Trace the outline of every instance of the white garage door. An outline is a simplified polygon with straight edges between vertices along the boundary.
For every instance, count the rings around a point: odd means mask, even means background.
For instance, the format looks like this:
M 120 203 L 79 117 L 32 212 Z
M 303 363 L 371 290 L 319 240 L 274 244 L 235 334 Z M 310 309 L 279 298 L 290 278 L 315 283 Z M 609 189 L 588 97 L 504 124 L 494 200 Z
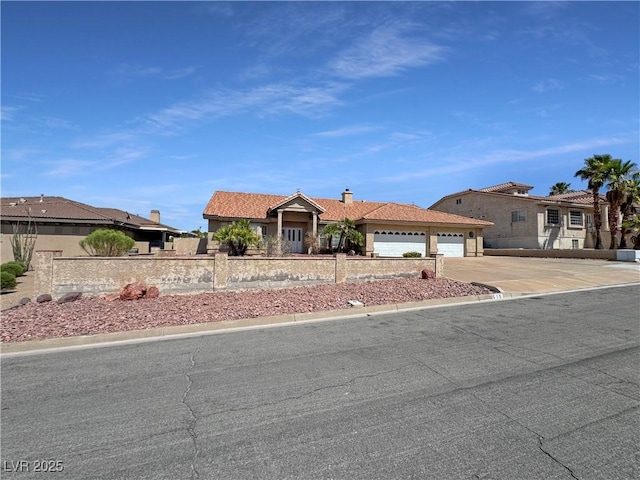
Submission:
M 444 255 L 446 257 L 464 257 L 464 234 L 460 233 L 441 232 L 437 234 L 437 252 Z
M 381 257 L 402 257 L 403 253 L 413 251 L 421 253 L 422 257 L 426 257 L 426 237 L 425 233 L 416 232 L 384 231 L 376 231 L 374 234 L 374 253 L 376 253 Z

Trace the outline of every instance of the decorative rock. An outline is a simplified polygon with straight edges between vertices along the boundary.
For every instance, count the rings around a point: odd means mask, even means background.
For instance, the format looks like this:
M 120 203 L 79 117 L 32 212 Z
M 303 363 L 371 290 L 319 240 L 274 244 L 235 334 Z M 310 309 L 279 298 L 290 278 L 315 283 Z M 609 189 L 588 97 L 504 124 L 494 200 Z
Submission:
M 82 294 L 82 292 L 68 292 L 58 299 L 57 302 L 59 304 L 67 303 L 75 301 L 81 298 Z
M 425 269 L 421 271 L 421 278 L 424 279 L 435 279 L 436 277 L 435 272 Z
M 154 286 L 150 286 L 147 290 L 145 295 L 144 298 L 149 299 L 151 299 L 158 298 L 160 293 L 158 288 Z
M 49 294 L 41 294 L 36 298 L 36 302 L 39 303 L 43 303 L 52 301 L 52 296 Z
M 22 297 L 18 303 L 18 305 L 22 306 L 30 303 L 31 301 L 32 300 L 28 297 Z
M 120 300 L 137 300 L 145 296 L 147 288 L 144 284 L 140 283 L 134 283 L 130 284 L 127 284 L 122 290 L 120 294 Z

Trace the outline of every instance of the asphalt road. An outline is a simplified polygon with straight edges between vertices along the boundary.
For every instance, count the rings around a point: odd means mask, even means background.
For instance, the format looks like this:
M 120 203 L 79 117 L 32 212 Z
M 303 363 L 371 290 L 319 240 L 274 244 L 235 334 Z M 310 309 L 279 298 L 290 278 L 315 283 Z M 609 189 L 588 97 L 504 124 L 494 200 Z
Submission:
M 639 288 L 631 286 L 383 315 L 123 346 L 1 357 L 1 478 L 128 479 L 541 479 L 640 479 L 640 351 Z

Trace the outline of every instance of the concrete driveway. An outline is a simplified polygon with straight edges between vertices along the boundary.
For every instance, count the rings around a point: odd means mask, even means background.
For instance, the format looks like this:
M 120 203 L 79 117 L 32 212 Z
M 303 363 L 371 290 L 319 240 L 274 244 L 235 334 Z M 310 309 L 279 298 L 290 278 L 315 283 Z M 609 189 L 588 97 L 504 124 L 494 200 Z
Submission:
M 473 282 L 480 282 L 500 288 L 504 293 L 547 293 L 606 286 L 629 284 L 640 284 L 640 263 L 598 260 L 506 257 L 487 256 L 483 257 L 444 258 L 444 276 L 456 280 L 468 283 Z

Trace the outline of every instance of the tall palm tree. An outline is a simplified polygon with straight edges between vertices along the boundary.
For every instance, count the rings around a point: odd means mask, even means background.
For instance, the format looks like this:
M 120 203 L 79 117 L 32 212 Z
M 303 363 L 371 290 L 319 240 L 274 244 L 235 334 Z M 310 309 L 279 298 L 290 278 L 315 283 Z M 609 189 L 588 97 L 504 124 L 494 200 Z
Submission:
M 618 249 L 618 244 L 617 235 L 619 228 L 619 220 L 620 206 L 626 196 L 625 191 L 626 183 L 636 166 L 636 164 L 630 161 L 623 161 L 619 159 L 613 159 L 607 165 L 606 170 L 608 190 L 606 196 L 609 206 L 608 222 L 611 236 L 610 249 Z
M 633 205 L 640 203 L 640 172 L 635 171 L 624 183 L 624 189 L 625 197 L 620 206 L 620 210 L 622 214 L 621 229 L 620 228 L 621 234 L 619 248 L 622 249 L 628 248 L 626 240 L 626 236 L 631 230 L 629 227 L 630 220 L 636 212 L 636 207 Z
M 600 197 L 599 190 L 604 184 L 607 178 L 606 171 L 607 163 L 612 160 L 611 155 L 607 154 L 595 155 L 584 160 L 585 166 L 574 174 L 575 177 L 579 177 L 588 182 L 588 189 L 591 190 L 593 197 L 594 219 L 594 227 L 596 234 L 595 249 L 603 249 L 601 236 L 602 218 L 600 206 Z
M 559 182 L 550 187 L 550 191 L 549 196 L 573 192 L 570 188 L 570 183 L 563 182 Z

